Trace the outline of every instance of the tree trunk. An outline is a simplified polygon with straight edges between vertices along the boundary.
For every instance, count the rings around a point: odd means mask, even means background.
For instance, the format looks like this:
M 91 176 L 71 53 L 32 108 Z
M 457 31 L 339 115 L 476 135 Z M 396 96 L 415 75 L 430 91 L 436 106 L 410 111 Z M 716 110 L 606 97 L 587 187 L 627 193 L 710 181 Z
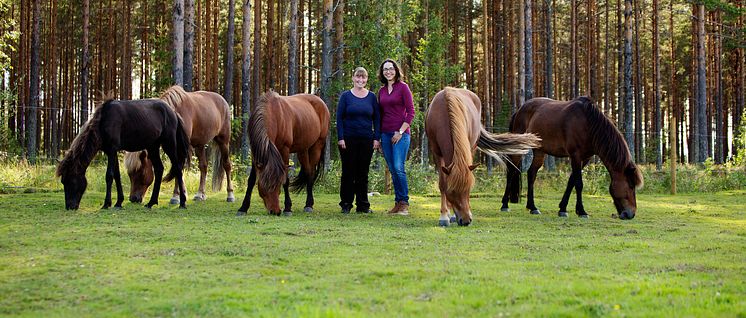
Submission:
M 641 18 L 640 17 L 640 9 L 638 0 L 633 0 L 634 12 L 634 33 L 633 37 L 634 43 L 634 67 L 635 67 L 633 84 L 634 104 L 634 136 L 635 146 L 636 147 L 629 149 L 635 153 L 636 162 L 645 162 L 644 154 L 642 150 L 643 146 L 642 139 L 644 131 L 642 129 L 642 119 L 644 115 L 644 102 L 642 92 L 642 88 L 644 85 L 642 78 L 643 73 L 641 66 L 640 47 L 639 43 L 640 37 L 639 26 Z
M 553 35 L 552 20 L 554 15 L 553 8 L 553 0 L 545 0 L 546 6 L 546 21 L 545 19 L 546 28 L 545 41 L 546 39 L 545 48 L 546 53 L 545 58 L 545 84 L 544 82 L 546 98 L 554 98 L 553 83 L 553 60 L 554 56 Z M 555 157 L 547 154 L 545 157 L 545 166 L 549 172 L 553 172 L 555 169 Z
M 526 29 L 525 2 L 532 0 L 519 0 L 518 5 L 519 10 L 518 17 L 518 31 L 517 29 L 518 37 L 518 81 L 517 104 L 513 107 L 516 111 L 524 104 L 526 88 L 525 84 L 526 78 L 526 38 L 525 27 Z
M 717 16 L 715 29 L 717 30 L 714 34 L 715 55 L 714 58 L 715 64 L 713 81 L 715 82 L 715 106 L 716 110 L 715 115 L 715 123 L 716 127 L 715 136 L 715 151 L 714 155 L 716 164 L 723 164 L 727 154 L 726 137 L 727 131 L 724 130 L 723 120 L 727 120 L 723 115 L 723 90 L 722 69 L 722 65 L 721 61 L 724 57 L 722 53 L 722 26 L 721 11 L 716 11 L 715 14 Z
M 532 99 L 534 90 L 533 85 L 533 58 L 532 39 L 533 35 L 532 28 L 532 0 L 524 0 L 524 9 L 525 31 L 525 53 L 524 51 L 525 57 L 525 100 Z
M 707 141 L 706 139 L 708 127 L 706 127 L 707 120 L 706 116 L 707 98 L 706 76 L 705 25 L 705 9 L 704 4 L 696 4 L 697 11 L 696 13 L 697 27 L 697 51 L 696 56 L 697 70 L 696 74 L 697 92 L 696 109 L 697 125 L 692 128 L 693 144 L 695 151 L 695 163 L 700 163 L 704 162 L 707 156 Z
M 252 98 L 253 101 L 258 101 L 259 97 L 262 93 L 261 91 L 260 74 L 260 70 L 263 63 L 261 55 L 261 8 L 262 10 L 261 0 L 255 0 L 254 4 L 254 54 L 253 58 L 254 62 L 253 71 L 253 82 L 254 90 Z
M 224 89 L 223 96 L 230 106 L 233 104 L 232 91 L 233 78 L 234 58 L 233 48 L 234 44 L 235 22 L 235 4 L 234 0 L 229 0 L 228 17 L 228 24 L 225 60 L 225 68 Z
M 173 13 L 173 73 L 174 83 L 177 85 L 183 85 L 183 70 L 184 48 L 184 0 L 174 0 Z
M 336 2 L 337 4 L 334 10 L 335 28 L 336 35 L 335 36 L 336 47 L 335 48 L 336 52 L 335 63 L 338 67 L 333 71 L 337 73 L 336 80 L 341 83 L 344 79 L 344 48 L 345 47 L 344 40 L 344 0 L 337 0 Z
M 184 0 L 185 17 L 184 26 L 184 45 L 183 68 L 183 88 L 188 92 L 193 90 L 193 73 L 194 42 L 194 37 L 195 23 L 194 25 L 195 15 L 194 8 L 195 0 Z
M 661 92 L 660 87 L 661 83 L 660 64 L 660 60 L 659 41 L 658 37 L 659 33 L 659 25 L 658 21 L 659 17 L 658 0 L 653 0 L 653 59 L 654 81 L 655 99 L 654 97 L 655 109 L 654 123 L 655 130 L 653 139 L 656 144 L 656 167 L 657 171 L 661 171 L 662 167 L 662 152 L 663 154 L 661 134 L 662 134 L 661 127 L 662 118 L 661 115 Z
M 322 44 L 322 53 L 321 82 L 321 97 L 329 108 L 331 105 L 331 96 L 330 92 L 331 80 L 332 56 L 331 47 L 331 36 L 333 17 L 333 11 L 332 13 L 333 4 L 333 0 L 324 0 L 323 15 Z M 326 164 L 325 169 L 329 171 L 330 165 L 330 143 L 331 133 L 327 138 L 324 156 Z
M 243 17 L 242 30 L 242 87 L 241 126 L 242 131 L 241 138 L 241 161 L 248 164 L 249 153 L 248 122 L 249 124 L 251 93 L 250 95 L 251 79 L 251 64 L 250 49 L 251 5 L 251 0 L 243 0 L 242 7 L 242 19 Z
M 83 40 L 81 58 L 80 79 L 81 91 L 80 101 L 81 99 L 80 105 L 81 123 L 85 123 L 88 119 L 88 77 L 90 61 L 89 52 L 89 7 L 89 0 L 83 0 Z
M 570 33 L 571 41 L 571 49 L 570 47 L 571 55 L 570 80 L 570 90 L 571 94 L 570 98 L 573 99 L 579 95 L 578 63 L 578 59 L 577 20 L 577 0 L 571 0 L 570 4 L 571 8 L 571 29 Z
M 298 47 L 298 0 L 290 0 L 290 19 L 289 28 L 288 51 L 288 91 L 287 95 L 293 95 L 297 93 L 298 69 L 297 65 Z
M 623 51 L 624 57 L 624 119 L 623 132 L 634 162 L 635 156 L 634 148 L 635 149 L 632 118 L 633 112 L 632 74 L 632 29 L 631 22 L 633 6 L 632 4 L 632 0 L 625 0 L 624 19 L 624 49 Z
M 29 110 L 28 123 L 26 128 L 27 136 L 27 157 L 30 163 L 36 163 L 37 149 L 37 116 L 39 104 L 39 92 L 40 80 L 39 71 L 40 63 L 39 59 L 40 41 L 40 27 L 39 27 L 41 15 L 40 10 L 41 4 L 41 0 L 34 0 L 33 5 L 31 57 L 30 62 Z

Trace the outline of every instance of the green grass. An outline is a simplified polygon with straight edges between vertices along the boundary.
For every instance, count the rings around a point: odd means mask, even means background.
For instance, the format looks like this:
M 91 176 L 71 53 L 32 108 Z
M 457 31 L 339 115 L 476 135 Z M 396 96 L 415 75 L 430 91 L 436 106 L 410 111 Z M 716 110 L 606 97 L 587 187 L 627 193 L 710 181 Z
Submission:
M 162 191 L 161 205 L 151 210 L 126 202 L 124 210 L 98 210 L 103 201 L 100 185 L 92 185 L 77 211 L 64 211 L 63 195 L 55 185 L 51 192 L 1 194 L 0 206 L 0 316 L 161 316 L 344 317 L 367 316 L 394 317 L 609 316 L 717 316 L 746 317 L 746 203 L 744 190 L 679 195 L 639 194 L 637 218 L 629 222 L 611 218 L 613 206 L 607 194 L 588 194 L 584 200 L 591 219 L 556 218 L 556 209 L 561 193 L 552 189 L 538 192 L 537 203 L 545 214 L 532 217 L 518 204 L 508 213 L 499 212 L 499 197 L 494 193 L 476 193 L 472 203 L 476 222 L 471 227 L 438 228 L 439 197 L 412 196 L 410 217 L 387 217 L 383 211 L 392 205 L 392 196 L 373 196 L 374 215 L 340 215 L 337 194 L 318 194 L 314 214 L 302 213 L 303 195 L 294 195 L 295 213 L 292 217 L 267 216 L 256 194 L 248 217 L 233 216 L 240 203 L 224 203 L 224 193 L 210 194 L 207 203 L 189 203 L 186 211 L 166 205 L 170 188 Z M 237 198 L 243 199 L 244 184 L 237 183 Z

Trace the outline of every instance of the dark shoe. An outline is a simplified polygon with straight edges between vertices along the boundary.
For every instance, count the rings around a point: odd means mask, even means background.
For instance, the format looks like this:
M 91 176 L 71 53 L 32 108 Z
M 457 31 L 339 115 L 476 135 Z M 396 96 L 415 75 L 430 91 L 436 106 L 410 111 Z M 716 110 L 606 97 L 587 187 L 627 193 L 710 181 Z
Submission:
M 350 209 L 348 208 L 342 208 L 341 213 L 344 214 L 348 214 L 350 213 Z
M 366 209 L 368 210 L 356 210 L 356 213 L 373 213 L 375 212 L 371 209 Z

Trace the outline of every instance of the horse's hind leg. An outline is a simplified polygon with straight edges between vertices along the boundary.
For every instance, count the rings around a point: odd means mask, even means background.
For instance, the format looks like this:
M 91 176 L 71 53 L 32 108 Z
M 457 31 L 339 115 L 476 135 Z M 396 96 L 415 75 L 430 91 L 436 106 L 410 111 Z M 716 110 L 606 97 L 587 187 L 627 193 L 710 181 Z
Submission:
M 251 197 L 253 188 L 256 182 L 256 170 L 252 164 L 249 177 L 247 183 L 247 187 L 244 199 L 241 206 L 238 210 L 236 216 L 241 216 L 246 215 L 248 210 L 250 206 Z
M 569 202 L 569 198 L 573 188 L 576 188 L 577 180 L 582 177 L 582 169 L 581 162 L 571 157 L 571 163 L 572 171 L 567 184 L 566 189 L 560 202 L 558 215 L 561 217 L 567 217 L 567 206 Z M 581 187 L 582 190 L 582 184 Z M 578 196 L 579 199 L 579 193 Z
M 527 189 L 527 203 L 526 207 L 529 209 L 531 214 L 541 214 L 539 210 L 535 205 L 534 198 L 534 183 L 539 169 L 543 164 L 545 155 L 544 152 L 538 151 L 534 148 L 534 154 L 532 162 L 530 167 L 527 173 L 528 184 Z
M 152 149 L 148 149 L 148 156 L 152 163 L 155 176 L 154 179 L 154 185 L 153 187 L 150 201 L 144 206 L 147 208 L 152 208 L 152 206 L 158 204 L 158 198 L 163 175 L 164 168 L 163 163 L 160 157 L 159 151 L 160 150 L 156 147 Z
M 101 209 L 107 209 L 111 206 L 112 200 L 111 198 L 112 182 L 114 179 L 114 167 L 117 166 L 118 168 L 118 157 L 115 152 L 111 153 L 107 152 L 107 168 L 105 176 L 106 184 L 106 194 L 105 198 L 104 203 Z
M 224 170 L 226 179 L 227 202 L 235 202 L 234 190 L 232 186 L 231 177 L 232 165 L 230 160 L 229 141 L 223 142 L 218 141 L 217 144 L 219 148 L 220 153 L 222 162 L 222 166 Z
M 315 171 L 315 165 L 312 164 L 312 162 L 318 162 L 321 154 L 319 150 L 317 154 L 314 151 L 317 145 L 314 145 L 311 149 L 297 153 L 299 162 L 301 166 L 301 171 L 306 174 L 307 183 L 306 184 L 306 200 L 304 208 L 304 212 L 313 212 L 314 201 L 313 192 L 314 178 L 317 171 Z
M 519 200 L 520 191 L 521 157 L 514 155 L 509 156 L 509 161 L 506 167 L 506 186 L 504 194 L 502 201 L 501 211 L 506 212 L 510 211 L 508 202 L 517 203 Z
M 194 197 L 194 201 L 202 201 L 206 200 L 205 189 L 206 178 L 207 174 L 208 162 L 206 154 L 205 145 L 194 147 L 195 153 L 198 159 L 198 167 L 200 171 L 200 179 L 198 191 Z
M 584 206 L 582 200 L 583 182 L 582 177 L 582 169 L 588 164 L 589 160 L 584 160 L 579 168 L 580 172 L 578 173 L 577 178 L 575 183 L 576 197 L 576 213 L 579 217 L 583 218 L 587 218 L 588 216 L 587 212 L 585 211 Z

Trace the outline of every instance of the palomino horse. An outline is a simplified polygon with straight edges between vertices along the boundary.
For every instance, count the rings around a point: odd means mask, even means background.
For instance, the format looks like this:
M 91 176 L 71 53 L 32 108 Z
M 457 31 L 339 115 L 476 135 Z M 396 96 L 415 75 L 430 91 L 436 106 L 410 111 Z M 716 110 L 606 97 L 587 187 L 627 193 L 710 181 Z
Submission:
M 183 189 L 182 170 L 187 159 L 188 149 L 188 138 L 179 117 L 162 101 L 154 99 L 132 101 L 107 100 L 98 107 L 92 117 L 82 128 L 80 133 L 73 142 L 70 149 L 57 167 L 56 175 L 61 177 L 61 181 L 64 187 L 66 209 L 77 209 L 87 186 L 85 174 L 87 168 L 98 151 L 101 150 L 107 155 L 108 161 L 106 176 L 106 195 L 103 210 L 111 207 L 111 192 L 112 180 L 116 181 L 117 198 L 114 208 L 120 208 L 124 199 L 119 171 L 118 150 L 135 151 L 146 150 L 155 170 L 155 184 L 150 201 L 145 206 L 149 208 L 158 203 L 158 196 L 164 168 L 158 151 L 161 145 L 172 163 L 169 175 L 175 177 L 179 187 Z M 185 208 L 186 196 L 181 194 L 180 207 Z
M 481 114 L 481 102 L 477 96 L 469 90 L 447 87 L 435 95 L 427 111 L 425 122 L 426 132 L 439 174 L 439 187 L 441 194 L 441 214 L 439 224 L 444 227 L 457 220 L 459 225 L 466 226 L 472 222 L 472 214 L 470 208 L 469 195 L 474 182 L 474 177 L 472 171 L 477 165 L 471 164 L 477 147 L 484 152 L 496 158 L 499 163 L 503 163 L 502 157 L 508 154 L 524 154 L 530 149 L 539 145 L 539 138 L 531 134 L 501 134 L 497 135 L 487 132 L 480 122 Z M 456 217 L 449 217 L 449 207 L 453 208 Z
M 279 198 L 280 185 L 284 187 L 285 198 L 283 214 L 287 216 L 291 215 L 291 202 L 288 190 L 289 186 L 297 192 L 305 187 L 307 194 L 304 212 L 313 212 L 314 199 L 312 190 L 314 183 L 323 171 L 324 160 L 323 154 L 329 129 L 330 116 L 326 105 L 317 95 L 299 94 L 291 96 L 281 96 L 271 91 L 261 96 L 249 119 L 249 135 L 252 154 L 252 166 L 243 203 L 236 215 L 245 215 L 249 208 L 252 190 L 258 178 L 258 189 L 268 213 L 280 215 Z M 302 169 L 291 183 L 287 174 L 290 153 L 296 153 Z
M 534 202 L 534 183 L 538 169 L 543 165 L 545 153 L 558 157 L 570 157 L 572 172 L 559 205 L 559 217 L 566 217 L 569 198 L 574 186 L 576 193 L 576 214 L 581 217 L 588 217 L 582 203 L 582 169 L 593 155 L 597 155 L 610 173 L 611 179 L 609 190 L 620 219 L 633 219 L 636 213 L 636 192 L 643 184 L 642 174 L 631 159 L 630 151 L 622 135 L 611 121 L 586 97 L 580 97 L 571 101 L 557 101 L 546 98 L 535 98 L 528 101 L 513 115 L 510 124 L 510 131 L 515 133 L 530 132 L 539 135 L 542 139 L 542 147 L 534 150 L 534 157 L 528 172 L 528 188 L 526 208 L 533 214 L 541 214 Z M 515 167 L 509 167 L 507 173 L 507 183 L 500 210 L 508 211 L 508 200 L 514 203 L 518 202 L 520 191 L 520 169 L 521 161 L 518 156 L 510 156 Z
M 212 187 L 213 191 L 219 191 L 222 186 L 223 177 L 227 175 L 227 202 L 235 201 L 231 180 L 231 167 L 229 148 L 231 133 L 231 126 L 229 105 L 222 96 L 216 93 L 207 91 L 187 92 L 180 86 L 176 85 L 171 87 L 162 94 L 161 99 L 169 105 L 183 119 L 184 129 L 189 137 L 190 144 L 193 148 L 198 159 L 200 172 L 200 180 L 198 192 L 194 196 L 194 201 L 202 201 L 206 199 L 205 188 L 208 162 L 205 147 L 210 141 L 214 141 L 218 148 L 216 154 L 213 158 L 213 166 Z M 141 202 L 144 195 L 153 180 L 152 164 L 148 159 L 147 152 L 125 153 L 125 166 L 131 181 L 130 202 Z M 178 203 L 179 193 L 178 188 L 174 187 L 174 196 L 171 200 L 172 204 Z

